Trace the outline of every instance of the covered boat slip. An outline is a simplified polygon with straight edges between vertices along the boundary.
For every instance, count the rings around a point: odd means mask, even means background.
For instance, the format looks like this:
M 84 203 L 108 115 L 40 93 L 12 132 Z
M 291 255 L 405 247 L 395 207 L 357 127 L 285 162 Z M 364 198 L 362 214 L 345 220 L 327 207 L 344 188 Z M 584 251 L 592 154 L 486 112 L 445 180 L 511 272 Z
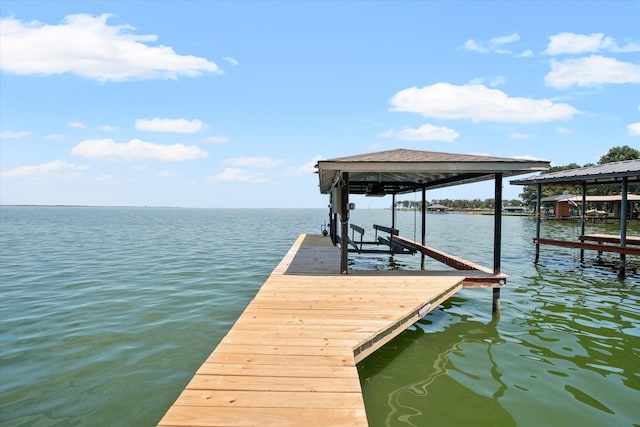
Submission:
M 372 274 L 364 273 L 340 275 L 340 252 L 327 236 L 301 235 L 270 276 L 232 328 L 197 372 L 186 388 L 160 422 L 160 426 L 247 426 L 290 426 L 313 425 L 336 426 L 364 426 L 368 425 L 356 364 L 396 336 L 462 288 L 463 275 L 408 275 L 391 272 Z
M 334 426 L 364 426 L 368 424 L 356 364 L 381 347 L 457 292 L 465 285 L 494 287 L 494 311 L 499 307 L 499 287 L 505 284 L 506 276 L 500 272 L 501 197 L 502 177 L 545 169 L 549 162 L 404 150 L 393 151 L 317 162 L 321 193 L 331 194 L 330 236 L 301 235 L 269 277 L 231 329 L 207 359 L 160 422 L 160 426 L 296 426 L 311 425 Z M 394 229 L 395 213 L 390 227 L 378 226 L 376 232 L 387 233 L 390 251 L 398 244 L 408 253 L 420 252 L 422 256 L 430 256 L 449 266 L 449 270 L 425 271 L 355 271 L 348 268 L 348 245 L 357 250 L 358 244 L 349 235 L 349 194 L 394 195 L 421 190 L 423 199 L 422 239 L 420 243 L 403 238 Z M 494 225 L 494 267 L 489 269 L 427 246 L 424 208 L 426 189 L 477 181 L 495 178 L 496 207 Z
M 543 244 L 581 249 L 580 257 L 583 258 L 585 249 L 600 252 L 610 252 L 620 254 L 620 259 L 618 276 L 623 279 L 626 274 L 626 256 L 640 256 L 640 248 L 628 247 L 638 244 L 639 236 L 628 236 L 627 231 L 627 222 L 631 212 L 629 200 L 637 197 L 629 197 L 629 184 L 640 184 L 640 160 L 627 160 L 545 174 L 540 175 L 530 178 L 511 181 L 514 185 L 536 185 L 537 191 L 536 216 L 537 220 L 535 241 L 536 245 L 535 261 L 539 261 L 539 246 Z M 575 196 L 569 198 L 575 203 L 580 203 L 581 231 L 577 241 L 570 241 L 541 238 L 541 225 L 542 185 L 562 185 L 572 184 L 581 188 L 581 200 L 576 200 Z M 619 188 L 620 212 L 620 231 L 619 235 L 591 234 L 586 234 L 585 224 L 587 220 L 587 186 L 611 186 Z
M 501 246 L 502 184 L 503 177 L 540 171 L 549 168 L 549 162 L 532 160 L 397 149 L 393 150 L 319 161 L 317 165 L 321 193 L 330 195 L 330 210 L 329 233 L 335 245 L 340 243 L 341 253 L 341 273 L 351 274 L 348 265 L 349 246 L 356 250 L 362 250 L 363 244 L 358 242 L 353 232 L 363 227 L 352 228 L 352 237 L 349 237 L 349 211 L 355 207 L 349 201 L 349 194 L 355 194 L 378 197 L 392 195 L 392 212 L 391 225 L 388 229 L 388 240 L 383 242 L 389 246 L 391 252 L 400 253 L 420 252 L 422 259 L 421 265 L 424 270 L 424 257 L 429 256 L 457 270 L 472 270 L 477 272 L 478 280 L 466 280 L 467 285 L 492 287 L 494 292 L 493 307 L 494 311 L 499 309 L 499 289 L 505 284 L 506 276 L 500 272 Z M 428 234 L 426 220 L 426 190 L 482 181 L 494 180 L 494 239 L 493 268 L 489 269 L 455 256 L 437 250 L 426 245 Z M 421 242 L 414 242 L 397 235 L 395 231 L 395 195 L 421 192 L 422 200 Z

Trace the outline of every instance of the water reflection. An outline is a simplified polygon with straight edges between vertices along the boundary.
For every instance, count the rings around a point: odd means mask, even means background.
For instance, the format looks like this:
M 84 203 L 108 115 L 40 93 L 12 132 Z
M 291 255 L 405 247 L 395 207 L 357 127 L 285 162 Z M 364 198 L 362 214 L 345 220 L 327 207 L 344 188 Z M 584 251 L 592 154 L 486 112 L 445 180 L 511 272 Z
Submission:
M 532 353 L 536 353 L 551 363 L 558 360 L 571 361 L 577 368 L 604 376 L 615 375 L 626 385 L 640 391 L 640 369 L 636 359 L 640 354 L 640 296 L 634 286 L 625 281 L 605 281 L 592 277 L 564 277 L 562 286 L 549 282 L 550 275 L 546 268 L 537 267 L 538 275 L 527 278 L 530 284 L 526 290 L 520 289 L 515 292 L 525 292 L 534 306 L 525 318 L 529 335 L 523 339 Z M 584 395 L 571 391 L 574 396 Z M 593 407 L 606 407 L 595 403 Z M 578 399 L 584 401 L 594 399 Z
M 471 319 L 465 314 L 466 321 L 451 321 L 450 315 L 444 312 L 434 312 L 401 335 L 389 345 L 363 361 L 359 367 L 368 416 L 370 425 L 404 425 L 413 426 L 436 425 L 515 425 L 515 420 L 498 402 L 507 389 L 501 370 L 493 355 L 494 346 L 504 343 L 497 330 L 499 314 L 495 316 L 487 323 Z M 462 303 L 463 299 L 453 298 L 446 302 L 444 307 L 452 309 Z M 385 396 L 377 392 L 395 384 Z M 469 357 L 473 358 L 472 369 L 468 369 Z
M 505 303 L 501 317 L 488 318 L 486 302 L 474 300 L 478 290 L 464 290 L 422 321 L 361 363 L 359 367 L 369 421 L 372 426 L 472 425 L 477 426 L 502 425 L 536 426 L 541 425 L 636 425 L 640 417 L 640 363 L 640 295 L 635 286 L 577 275 L 572 278 L 554 276 L 546 268 L 536 267 L 528 277 L 515 277 L 512 287 L 505 289 Z

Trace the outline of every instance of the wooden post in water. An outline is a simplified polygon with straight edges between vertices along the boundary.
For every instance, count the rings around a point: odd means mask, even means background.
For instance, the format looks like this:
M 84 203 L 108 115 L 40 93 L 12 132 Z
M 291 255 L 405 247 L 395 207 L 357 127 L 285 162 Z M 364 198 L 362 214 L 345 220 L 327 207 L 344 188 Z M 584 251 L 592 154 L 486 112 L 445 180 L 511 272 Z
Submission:
M 502 202 L 502 173 L 495 173 L 495 186 L 494 209 L 494 266 L 493 270 L 494 274 L 500 274 L 501 262 L 501 224 Z M 500 288 L 493 288 L 493 298 L 492 311 L 496 312 L 500 310 Z
M 422 187 L 421 196 L 422 194 L 421 212 L 422 210 L 421 223 L 421 243 L 424 247 L 426 244 L 426 188 Z M 421 270 L 425 270 L 425 254 L 421 252 Z
M 340 216 L 341 220 L 341 259 L 340 268 L 341 274 L 348 274 L 348 232 L 349 212 L 348 208 L 349 200 L 349 181 L 348 183 L 349 176 L 348 172 L 342 172 L 342 183 L 341 200 L 338 202 L 341 203 L 341 212 Z
M 623 177 L 622 185 L 621 198 L 620 223 L 620 247 L 626 247 L 627 218 L 628 212 L 628 198 L 627 194 L 628 190 L 628 181 L 627 177 Z M 622 253 L 620 255 L 620 269 L 618 275 L 620 279 L 624 279 L 626 275 L 625 268 L 626 270 L 626 254 Z
M 536 202 L 536 210 L 535 214 L 536 218 L 536 234 L 535 257 L 535 263 L 537 263 L 539 259 L 540 246 L 538 242 L 540 237 L 541 219 L 541 200 L 542 184 L 539 183 L 535 186 L 537 187 Z

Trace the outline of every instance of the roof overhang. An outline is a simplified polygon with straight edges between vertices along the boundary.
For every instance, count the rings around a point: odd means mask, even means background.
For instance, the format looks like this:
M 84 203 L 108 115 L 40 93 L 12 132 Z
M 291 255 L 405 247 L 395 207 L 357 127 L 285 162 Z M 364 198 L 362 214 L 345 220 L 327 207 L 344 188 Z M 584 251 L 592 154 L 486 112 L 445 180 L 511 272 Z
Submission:
M 499 173 L 505 176 L 511 176 L 545 170 L 550 166 L 548 161 L 454 154 L 401 149 L 320 161 L 316 165 L 319 174 L 320 190 L 323 194 L 330 193 L 347 172 L 349 193 L 377 195 L 410 193 L 423 188 L 431 189 L 495 179 L 495 175 Z
M 636 183 L 640 182 L 640 160 L 627 160 L 627 161 L 608 163 L 601 165 L 579 168 L 539 175 L 529 178 L 509 181 L 511 184 L 520 185 L 547 184 L 572 184 L 603 185 L 620 184 L 625 177 L 629 183 Z

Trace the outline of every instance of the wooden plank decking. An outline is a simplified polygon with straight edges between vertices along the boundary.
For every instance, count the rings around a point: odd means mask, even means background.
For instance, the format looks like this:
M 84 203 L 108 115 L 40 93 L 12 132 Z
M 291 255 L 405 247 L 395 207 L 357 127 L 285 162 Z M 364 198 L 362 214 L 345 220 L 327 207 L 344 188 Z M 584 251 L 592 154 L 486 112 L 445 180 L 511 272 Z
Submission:
M 367 274 L 339 275 L 339 250 L 331 245 L 329 237 L 302 235 L 275 269 L 230 331 L 203 364 L 182 393 L 160 422 L 159 426 L 312 426 L 367 426 L 367 420 L 356 364 L 462 288 L 463 275 L 425 275 Z

